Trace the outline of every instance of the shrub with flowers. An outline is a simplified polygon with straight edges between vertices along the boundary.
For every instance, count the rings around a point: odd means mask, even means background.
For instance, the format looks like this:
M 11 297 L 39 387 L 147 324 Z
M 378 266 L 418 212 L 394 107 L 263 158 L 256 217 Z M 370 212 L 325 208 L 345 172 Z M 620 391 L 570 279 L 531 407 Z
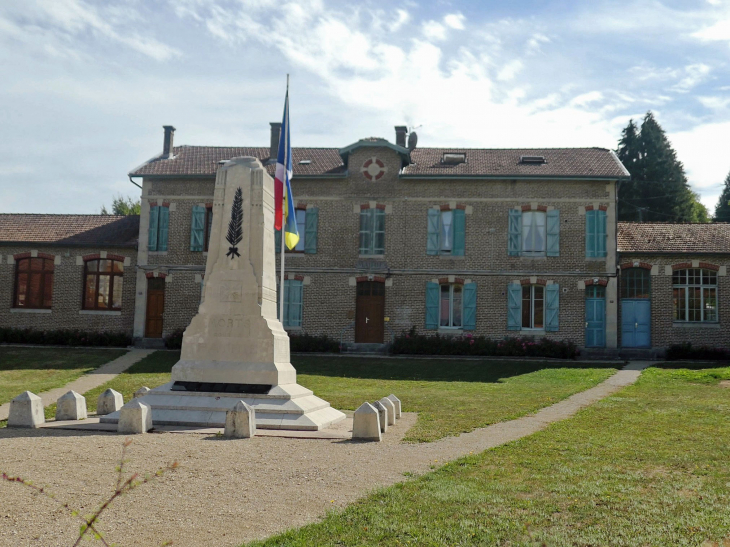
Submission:
M 0 327 L 0 343 L 76 346 L 103 346 L 126 347 L 132 344 L 132 338 L 129 334 L 121 332 L 103 332 L 83 331 L 76 329 L 62 329 L 43 331 L 28 328 Z
M 514 337 L 508 337 L 502 340 L 492 340 L 483 336 L 475 336 L 471 333 L 455 336 L 443 336 L 439 334 L 417 334 L 414 328 L 395 337 L 391 350 L 392 354 L 434 355 L 510 356 L 519 357 L 546 357 L 568 359 L 574 359 L 578 353 L 576 345 L 569 341 L 557 341 L 546 338 L 537 339 Z

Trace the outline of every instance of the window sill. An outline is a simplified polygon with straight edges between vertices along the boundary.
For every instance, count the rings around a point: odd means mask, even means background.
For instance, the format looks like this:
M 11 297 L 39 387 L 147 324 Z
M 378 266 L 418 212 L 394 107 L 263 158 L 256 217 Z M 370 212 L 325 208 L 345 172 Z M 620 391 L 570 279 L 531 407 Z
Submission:
M 462 327 L 439 327 L 436 333 L 443 335 L 459 335 L 463 334 L 464 330 Z
M 10 308 L 10 313 L 33 313 L 48 314 L 52 313 L 52 309 L 40 308 Z
M 287 251 L 285 254 L 285 258 L 303 257 L 307 254 L 303 252 L 293 252 Z M 277 252 L 277 256 L 281 255 Z M 312 254 L 314 253 L 309 253 Z
M 383 254 L 372 255 L 368 254 L 359 254 L 358 257 L 360 259 L 385 259 L 385 255 Z
M 521 259 L 534 260 L 545 260 L 548 258 L 547 255 L 531 255 L 521 254 L 517 257 Z M 553 258 L 560 258 L 558 257 L 550 257 Z
M 673 322 L 673 327 L 676 328 L 702 329 L 720 329 L 721 327 L 719 322 Z
M 169 251 L 148 251 L 148 255 L 151 256 L 167 256 L 168 252 Z
M 602 262 L 606 260 L 608 258 L 605 256 L 601 257 L 585 257 L 586 262 Z
M 300 326 L 294 327 L 288 326 L 284 326 L 284 330 L 287 332 L 300 332 L 304 329 Z
M 456 255 L 444 254 L 440 254 L 437 256 L 441 259 L 446 259 L 463 260 L 465 259 L 465 255 Z
M 80 310 L 78 314 L 85 315 L 99 315 L 118 316 L 122 314 L 121 310 Z
M 516 331 L 522 333 L 526 335 L 535 336 L 545 336 L 547 332 L 543 329 L 534 329 L 522 328 L 520 331 Z

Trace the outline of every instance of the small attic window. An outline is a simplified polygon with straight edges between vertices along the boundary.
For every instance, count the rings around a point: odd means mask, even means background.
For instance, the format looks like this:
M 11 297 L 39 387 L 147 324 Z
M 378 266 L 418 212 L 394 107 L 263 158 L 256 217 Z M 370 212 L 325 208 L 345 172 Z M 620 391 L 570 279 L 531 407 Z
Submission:
M 466 153 L 444 153 L 442 159 L 442 163 L 452 165 L 454 165 L 466 162 Z
M 299 163 L 301 165 L 308 165 L 312 163 L 312 160 L 306 159 L 304 160 L 300 160 Z
M 519 163 L 522 164 L 539 165 L 547 163 L 544 156 L 521 156 Z

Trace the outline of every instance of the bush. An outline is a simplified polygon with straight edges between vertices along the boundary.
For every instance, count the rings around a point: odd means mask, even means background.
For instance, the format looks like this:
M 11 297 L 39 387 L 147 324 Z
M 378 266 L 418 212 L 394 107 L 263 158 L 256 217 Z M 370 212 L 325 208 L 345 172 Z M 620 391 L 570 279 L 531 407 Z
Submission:
M 301 334 L 293 334 L 289 333 L 290 343 L 290 352 L 308 352 L 331 353 L 340 353 L 339 343 L 325 335 L 310 335 L 305 333 Z
M 164 338 L 164 344 L 167 349 L 181 349 L 182 345 L 183 334 L 185 329 L 177 329 L 170 334 Z
M 680 344 L 672 345 L 667 349 L 665 358 L 668 360 L 730 360 L 730 351 L 723 348 L 701 347 L 694 348 L 690 342 L 686 342 Z
M 468 333 L 460 336 L 442 336 L 437 333 L 432 335 L 417 334 L 414 326 L 409 332 L 396 336 L 390 350 L 394 354 L 427 355 L 459 355 L 492 356 L 539 357 L 546 357 L 568 359 L 574 359 L 578 354 L 576 345 L 569 341 L 556 341 L 545 338 L 535 340 L 528 338 L 510 337 L 497 341 L 481 336 L 474 336 Z
M 130 334 L 119 332 L 92 332 L 75 329 L 61 329 L 46 331 L 42 331 L 29 328 L 23 328 L 6 327 L 0 329 L 0 343 L 48 345 L 77 346 L 101 346 L 126 347 L 132 344 L 132 338 Z

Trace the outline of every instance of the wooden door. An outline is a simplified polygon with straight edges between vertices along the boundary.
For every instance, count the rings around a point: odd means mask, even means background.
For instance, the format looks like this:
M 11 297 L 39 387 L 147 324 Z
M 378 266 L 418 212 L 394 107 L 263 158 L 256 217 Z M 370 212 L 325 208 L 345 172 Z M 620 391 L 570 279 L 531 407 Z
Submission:
M 164 297 L 165 289 L 165 280 L 161 278 L 150 278 L 148 281 L 146 316 L 145 338 L 161 338 L 163 330 Z
M 357 288 L 356 312 L 355 343 L 383 343 L 384 339 L 384 309 L 385 287 L 384 283 L 367 281 L 358 283 Z

